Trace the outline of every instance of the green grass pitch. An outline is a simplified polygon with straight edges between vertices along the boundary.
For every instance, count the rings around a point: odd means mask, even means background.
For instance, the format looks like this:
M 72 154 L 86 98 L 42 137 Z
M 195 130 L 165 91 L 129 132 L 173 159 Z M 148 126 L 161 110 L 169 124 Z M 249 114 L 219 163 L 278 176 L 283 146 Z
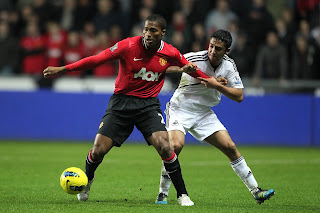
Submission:
M 243 146 L 237 147 L 244 156 L 261 188 L 274 188 L 276 195 L 261 205 L 256 204 L 246 187 L 233 171 L 227 159 L 220 151 L 213 147 L 205 145 L 198 146 L 187 144 L 179 157 L 185 182 L 191 199 L 195 202 L 195 206 L 189 207 L 180 207 L 177 202 L 175 190 L 172 186 L 167 205 L 158 205 L 154 204 L 158 189 L 161 161 L 154 148 L 143 144 L 126 143 L 120 148 L 114 148 L 105 158 L 96 173 L 96 179 L 92 187 L 90 197 L 87 202 L 79 202 L 75 195 L 70 195 L 64 192 L 60 186 L 59 179 L 63 170 L 71 166 L 75 166 L 84 169 L 85 157 L 92 145 L 91 143 L 51 142 L 28 142 L 0 141 L 0 212 L 140 212 L 262 212 L 320 212 L 320 149 L 303 147 L 249 147 Z

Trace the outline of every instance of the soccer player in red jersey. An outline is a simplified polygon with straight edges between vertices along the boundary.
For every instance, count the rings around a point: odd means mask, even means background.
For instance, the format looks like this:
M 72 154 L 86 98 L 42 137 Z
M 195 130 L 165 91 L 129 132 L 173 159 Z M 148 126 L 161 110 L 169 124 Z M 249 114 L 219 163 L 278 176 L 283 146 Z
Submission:
M 78 194 L 78 199 L 84 201 L 88 199 L 91 185 L 95 177 L 94 173 L 100 163 L 113 146 L 120 147 L 133 131 L 134 125 L 143 134 L 148 144 L 154 146 L 161 157 L 173 183 L 177 191 L 178 203 L 182 206 L 191 206 L 194 204 L 189 197 L 182 177 L 180 165 L 177 157 L 169 143 L 168 135 L 160 108 L 160 103 L 157 97 L 163 85 L 166 71 L 169 66 L 180 66 L 179 72 L 187 72 L 194 77 L 208 77 L 196 68 L 195 64 L 189 63 L 177 49 L 161 40 L 166 30 L 166 20 L 159 15 L 151 15 L 146 20 L 143 32 L 143 36 L 139 36 L 125 39 L 117 43 L 113 46 L 96 55 L 85 58 L 66 66 L 58 67 L 48 67 L 43 72 L 45 78 L 65 72 L 92 69 L 106 62 L 118 59 L 120 64 L 119 69 L 119 73 L 115 83 L 115 89 L 114 93 L 110 99 L 106 113 L 103 117 L 92 148 L 87 156 L 86 163 L 86 171 L 89 181 L 88 186 L 82 193 Z

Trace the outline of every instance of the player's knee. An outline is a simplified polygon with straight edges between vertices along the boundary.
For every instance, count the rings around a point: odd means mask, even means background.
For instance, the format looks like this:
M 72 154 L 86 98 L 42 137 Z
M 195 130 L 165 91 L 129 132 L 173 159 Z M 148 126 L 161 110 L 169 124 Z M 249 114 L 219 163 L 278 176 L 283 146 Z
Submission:
M 229 141 L 224 147 L 225 152 L 228 154 L 233 154 L 235 153 L 237 149 L 235 143 L 233 141 Z
M 170 145 L 168 140 L 162 140 L 164 141 L 159 141 L 159 150 L 160 150 L 159 154 L 162 156 L 168 157 L 170 154 L 172 150 L 171 146 Z
M 167 157 L 169 156 L 172 150 L 171 146 L 170 145 L 169 141 L 167 137 L 160 136 L 156 138 L 154 138 L 154 145 L 155 145 L 157 150 L 161 157 Z
M 184 143 L 180 141 L 175 141 L 173 145 L 175 153 L 178 154 L 180 153 L 184 145 Z
M 169 143 L 167 144 L 163 144 L 160 146 L 160 150 L 159 153 L 161 157 L 167 158 L 171 157 L 172 151 L 171 147 L 170 147 Z
M 174 150 L 176 154 L 179 154 L 182 149 L 184 145 L 184 137 L 182 138 L 175 135 L 171 135 L 169 138 L 170 143 Z
M 106 152 L 103 149 L 103 147 L 95 145 L 92 150 L 92 151 L 91 155 L 94 161 L 98 161 L 102 160 Z

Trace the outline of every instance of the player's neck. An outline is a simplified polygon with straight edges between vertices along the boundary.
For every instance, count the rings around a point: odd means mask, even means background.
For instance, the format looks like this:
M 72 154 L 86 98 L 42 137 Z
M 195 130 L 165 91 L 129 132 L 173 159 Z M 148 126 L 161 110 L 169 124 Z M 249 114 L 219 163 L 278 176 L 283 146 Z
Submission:
M 210 61 L 211 66 L 215 69 L 218 67 L 219 67 L 219 66 L 222 62 L 222 60 L 218 60 L 220 61 Z
M 146 49 L 150 51 L 156 51 L 160 48 L 161 44 L 162 39 L 161 41 L 160 39 L 157 43 L 155 43 L 151 46 L 147 46 L 145 40 L 144 42 L 144 38 L 142 38 L 143 40 L 143 44 Z
M 155 45 L 149 46 L 147 46 L 147 49 L 151 51 L 156 51 L 160 48 L 161 42 L 160 40 L 159 42 L 154 44 Z

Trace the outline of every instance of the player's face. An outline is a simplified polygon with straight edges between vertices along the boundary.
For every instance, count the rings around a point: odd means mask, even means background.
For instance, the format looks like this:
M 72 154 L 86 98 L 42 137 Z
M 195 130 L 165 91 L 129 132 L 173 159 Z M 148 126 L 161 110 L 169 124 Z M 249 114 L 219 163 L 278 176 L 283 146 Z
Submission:
M 209 45 L 208 52 L 209 59 L 211 63 L 211 64 L 215 65 L 219 65 L 221 62 L 223 58 L 224 54 L 228 54 L 228 53 L 230 49 L 226 49 L 224 44 L 222 41 L 218 40 L 215 38 L 211 38 Z
M 157 49 L 159 48 L 162 37 L 165 33 L 165 29 L 162 29 L 159 23 L 154 21 L 148 21 L 148 19 L 145 23 L 145 26 L 143 32 L 143 36 L 145 40 L 146 45 L 148 48 Z

